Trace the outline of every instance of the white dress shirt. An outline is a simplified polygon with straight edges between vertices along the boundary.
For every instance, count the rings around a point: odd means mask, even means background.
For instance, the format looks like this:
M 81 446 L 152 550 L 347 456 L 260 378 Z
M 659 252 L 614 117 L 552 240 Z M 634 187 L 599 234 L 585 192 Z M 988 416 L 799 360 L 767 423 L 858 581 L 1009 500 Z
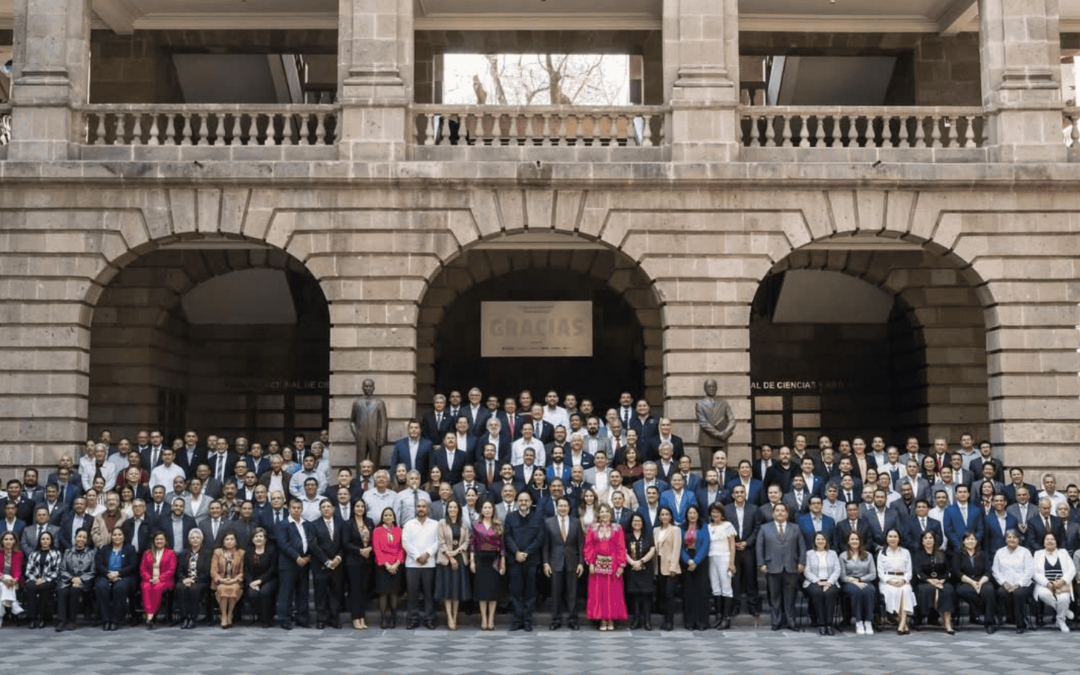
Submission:
M 407 555 L 405 564 L 406 568 L 434 568 L 436 564 L 436 555 L 439 547 L 437 534 L 438 524 L 433 518 L 425 518 L 423 524 L 419 519 L 415 518 L 405 524 L 402 530 L 402 545 Z M 427 561 L 422 564 L 416 559 L 425 552 L 429 554 Z

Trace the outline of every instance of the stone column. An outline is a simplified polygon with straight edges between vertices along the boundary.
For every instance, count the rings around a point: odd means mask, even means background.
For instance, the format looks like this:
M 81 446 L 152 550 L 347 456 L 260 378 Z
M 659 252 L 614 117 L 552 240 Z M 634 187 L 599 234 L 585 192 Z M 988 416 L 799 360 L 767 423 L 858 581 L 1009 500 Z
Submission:
M 990 160 L 1000 162 L 1065 162 L 1068 155 L 1062 139 L 1062 99 L 1060 91 L 1060 41 L 1058 0 L 979 0 L 983 103 L 988 111 Z
M 407 113 L 413 90 L 413 29 L 412 0 L 339 0 L 339 101 L 342 106 L 341 123 L 340 158 L 349 161 L 398 161 L 406 158 L 407 136 L 412 126 Z
M 663 46 L 665 97 L 672 107 L 671 122 L 668 133 L 673 162 L 728 161 L 737 158 L 739 149 L 738 86 L 738 0 L 663 0 Z
M 89 43 L 91 14 L 88 0 L 14 0 L 14 63 L 12 101 L 12 138 L 9 150 L 9 160 L 52 161 L 73 159 L 78 157 L 77 147 L 81 133 L 81 113 L 75 109 L 86 103 L 90 53 Z

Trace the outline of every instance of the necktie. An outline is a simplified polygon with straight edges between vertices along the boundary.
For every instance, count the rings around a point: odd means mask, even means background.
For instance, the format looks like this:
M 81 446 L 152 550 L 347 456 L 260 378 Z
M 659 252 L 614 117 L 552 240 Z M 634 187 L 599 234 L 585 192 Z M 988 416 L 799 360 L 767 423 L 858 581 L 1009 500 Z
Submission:
M 925 518 L 920 518 L 921 531 L 926 531 L 926 527 L 927 527 Z
M 487 475 L 487 479 L 489 486 L 493 482 L 494 478 L 493 462 L 489 461 L 488 464 Z
M 223 482 L 224 474 L 224 467 L 225 463 L 223 457 L 220 455 L 218 455 L 216 463 L 216 476 L 217 480 Z
M 369 488 L 369 480 L 366 476 L 362 484 L 362 491 L 366 492 Z
M 333 520 L 328 520 L 327 524 L 328 534 L 332 542 L 334 535 L 334 529 Z
M 560 518 L 560 525 L 562 540 L 565 542 L 567 538 L 568 534 L 566 519 L 565 517 Z
M 784 526 L 782 523 L 779 527 L 779 537 L 782 541 L 784 537 Z
M 442 417 L 442 413 L 437 413 L 436 418 L 437 428 L 441 426 Z
M 39 542 L 45 528 L 43 525 L 39 525 L 38 527 L 38 531 L 37 538 Z
M 275 513 L 275 524 L 280 524 L 281 520 L 281 512 L 279 511 Z
M 100 465 L 96 465 L 95 476 L 95 478 L 103 478 L 101 466 Z
M 514 420 L 513 416 L 509 416 L 508 419 L 509 432 L 512 439 L 514 436 Z
M 1047 517 L 1045 518 L 1044 519 L 1045 527 L 1045 531 L 1047 532 L 1051 532 L 1051 528 L 1049 518 Z
M 219 523 L 216 519 L 212 523 L 212 536 L 214 541 L 216 542 Z
M 965 527 L 966 528 L 968 520 L 968 516 L 967 509 L 962 507 L 960 510 Z
M 349 517 L 348 511 L 348 507 L 343 505 L 341 508 L 341 511 L 343 520 L 347 521 Z
M 796 499 L 798 510 L 801 510 L 802 500 L 803 496 L 801 492 L 796 492 Z
M 849 490 L 846 494 L 845 501 L 849 502 L 852 501 L 852 494 Z
M 151 469 L 156 467 L 158 465 L 159 451 L 157 448 L 154 448 L 152 452 L 152 456 Z
M 140 550 L 139 549 L 138 539 L 139 535 L 139 530 L 141 521 L 137 519 L 134 523 L 133 528 L 133 539 L 132 544 L 136 551 Z

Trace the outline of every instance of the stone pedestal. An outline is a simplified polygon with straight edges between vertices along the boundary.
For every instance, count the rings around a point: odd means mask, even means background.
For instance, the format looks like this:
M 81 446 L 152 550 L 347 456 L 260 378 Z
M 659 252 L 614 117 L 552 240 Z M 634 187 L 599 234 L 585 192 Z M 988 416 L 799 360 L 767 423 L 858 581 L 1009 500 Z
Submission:
M 413 29 L 411 0 L 341 0 L 339 17 L 339 101 L 342 106 L 341 123 L 340 158 L 349 161 L 400 161 L 405 159 L 411 126 L 407 111 L 412 98 Z
M 86 102 L 89 65 L 90 7 L 86 0 L 16 0 L 14 10 L 14 63 L 12 99 L 12 136 L 8 158 L 14 160 L 60 161 L 77 158 L 81 114 L 75 109 Z
M 981 0 L 979 4 L 983 102 L 989 114 L 990 160 L 1001 162 L 1067 162 L 1067 150 L 1062 141 L 1062 101 L 1060 89 L 1060 42 L 1058 0 Z

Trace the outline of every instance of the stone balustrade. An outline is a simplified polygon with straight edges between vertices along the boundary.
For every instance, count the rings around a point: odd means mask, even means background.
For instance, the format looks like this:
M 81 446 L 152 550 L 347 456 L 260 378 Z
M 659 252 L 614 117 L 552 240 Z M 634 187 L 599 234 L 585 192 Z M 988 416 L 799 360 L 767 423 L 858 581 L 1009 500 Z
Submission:
M 339 106 L 334 105 L 168 104 L 109 104 L 86 106 L 83 110 L 83 159 L 119 159 L 132 155 L 137 159 L 172 158 L 181 149 L 180 157 L 230 158 L 225 149 L 248 151 L 232 155 L 254 158 L 262 156 L 331 159 L 336 151 Z M 201 152 L 189 152 L 188 148 L 203 148 Z

